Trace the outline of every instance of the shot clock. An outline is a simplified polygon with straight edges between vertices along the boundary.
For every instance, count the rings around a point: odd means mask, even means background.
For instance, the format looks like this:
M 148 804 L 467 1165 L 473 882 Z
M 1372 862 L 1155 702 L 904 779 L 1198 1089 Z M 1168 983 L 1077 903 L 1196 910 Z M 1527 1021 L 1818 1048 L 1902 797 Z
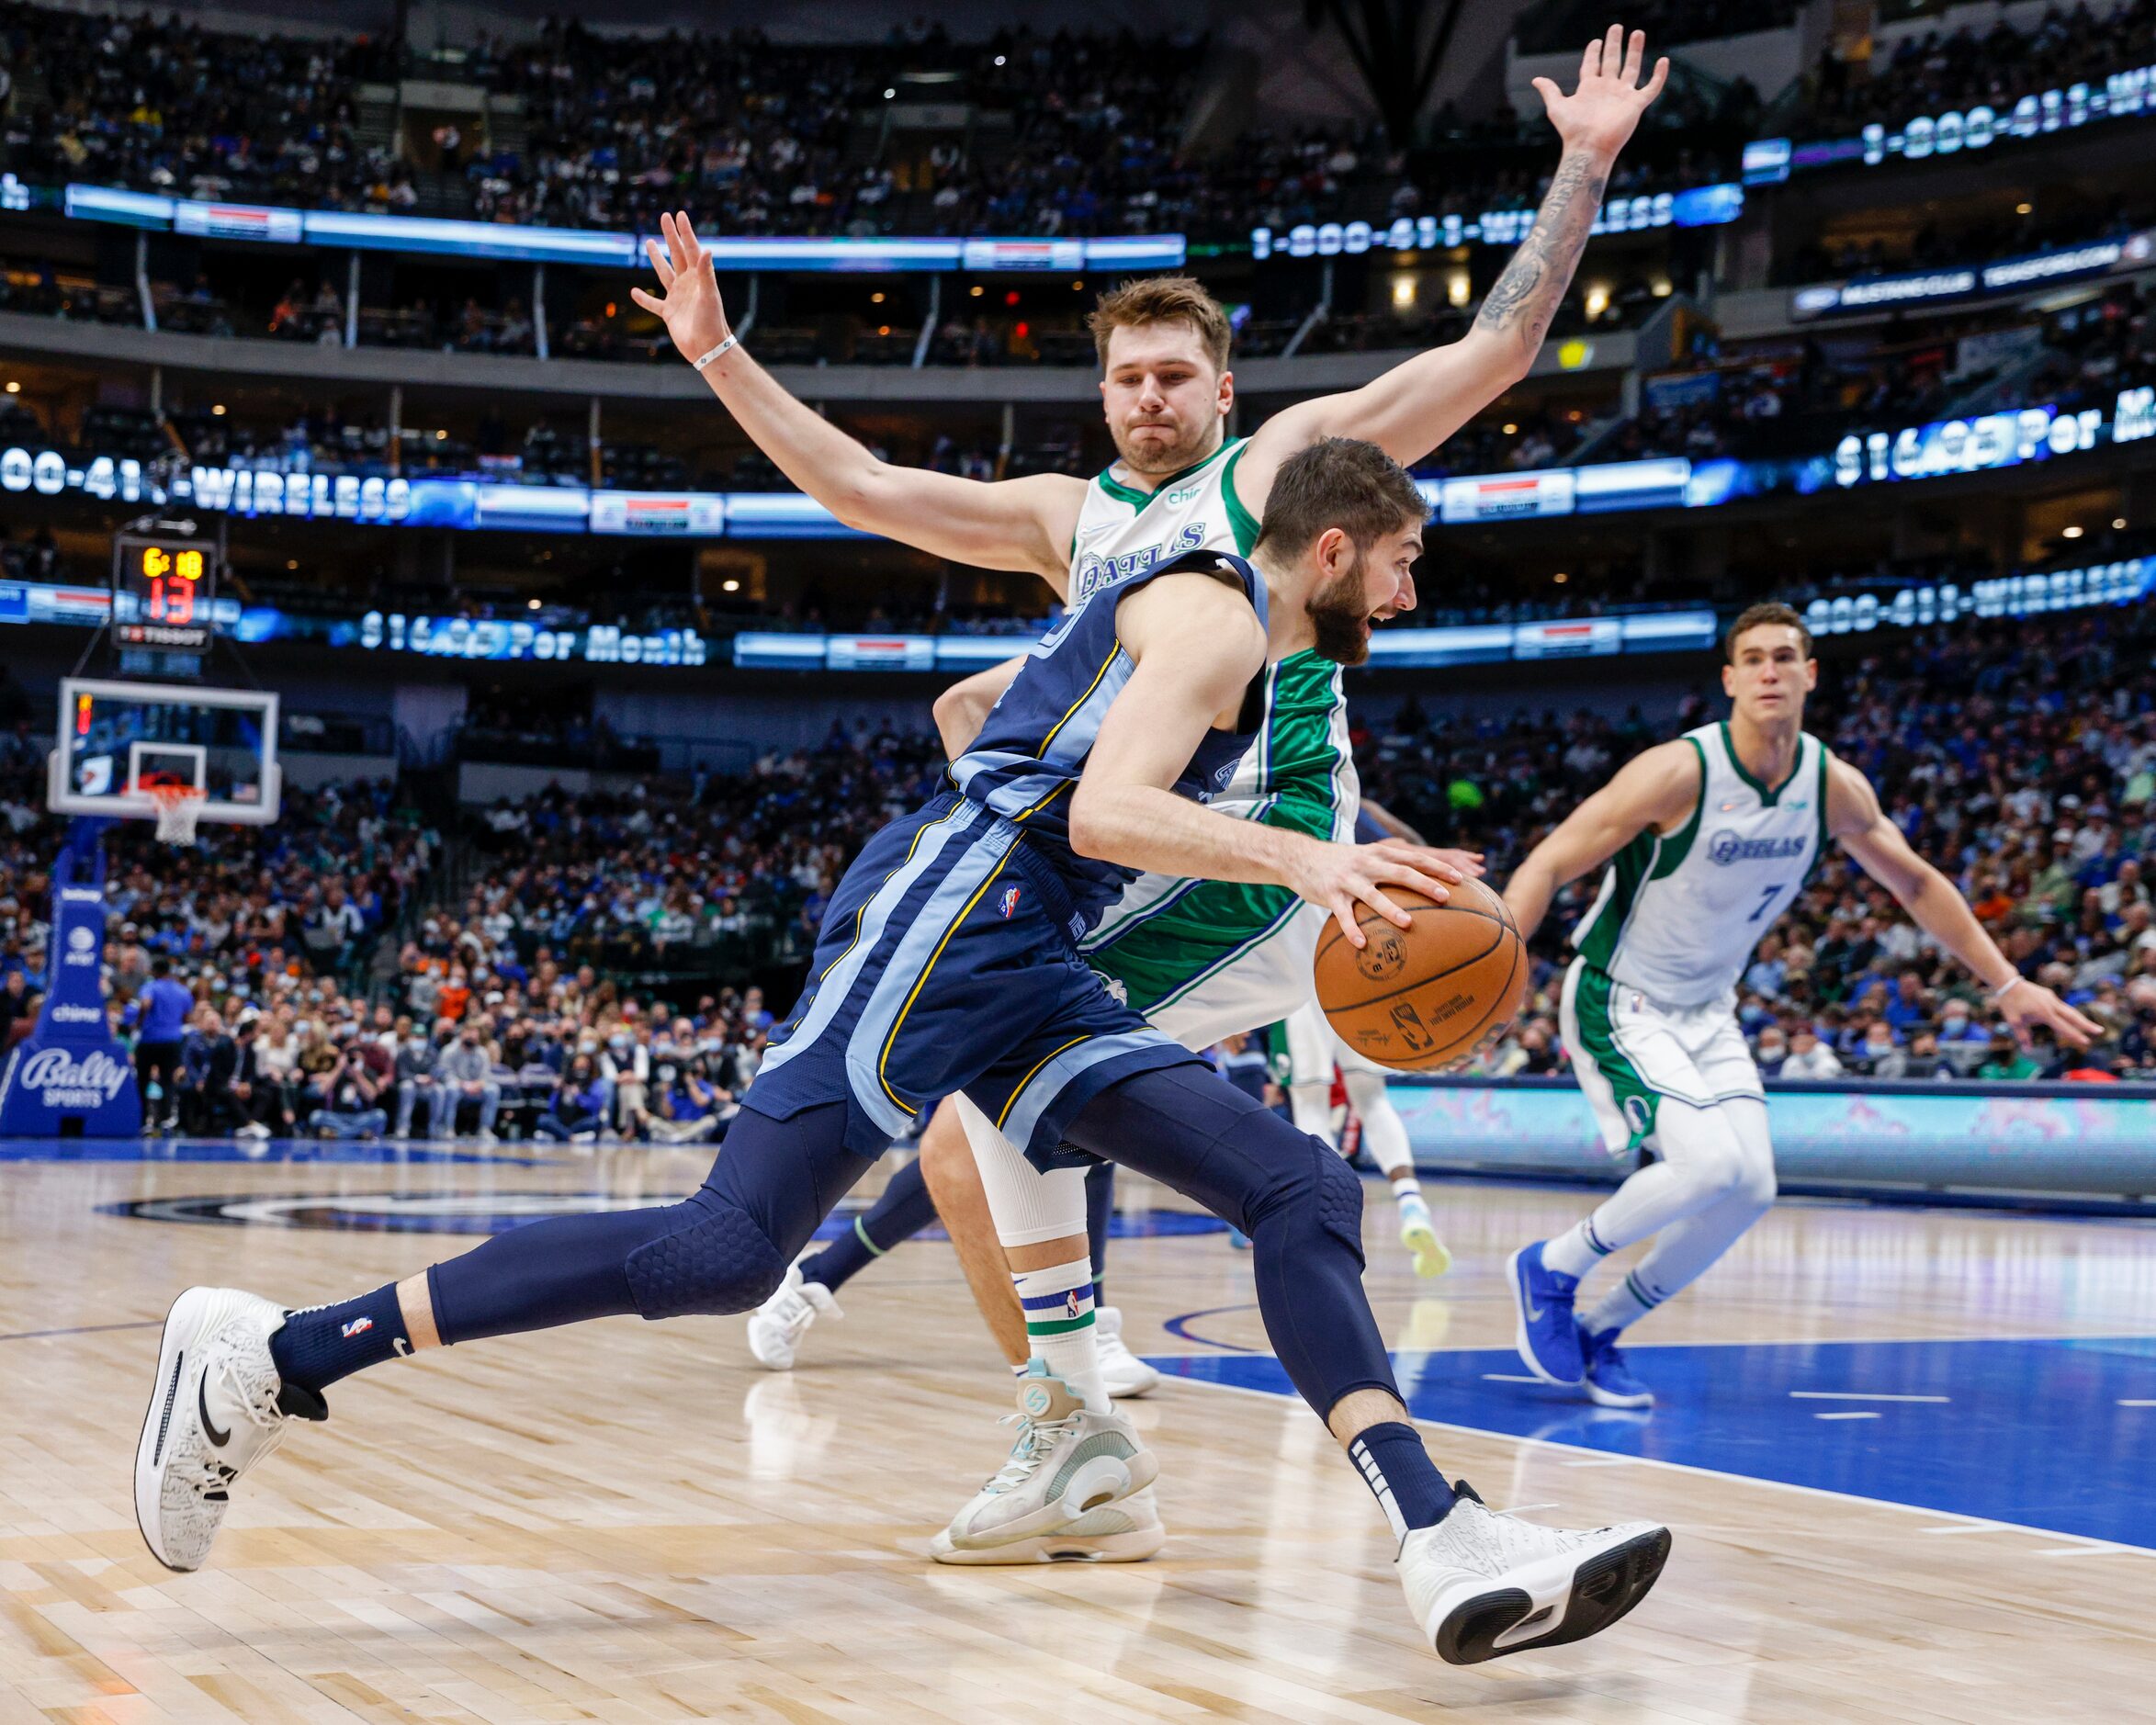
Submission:
M 123 535 L 116 536 L 113 572 L 112 635 L 117 645 L 177 654 L 203 654 L 209 649 L 212 634 L 210 613 L 215 590 L 217 555 L 209 546 L 177 537 Z

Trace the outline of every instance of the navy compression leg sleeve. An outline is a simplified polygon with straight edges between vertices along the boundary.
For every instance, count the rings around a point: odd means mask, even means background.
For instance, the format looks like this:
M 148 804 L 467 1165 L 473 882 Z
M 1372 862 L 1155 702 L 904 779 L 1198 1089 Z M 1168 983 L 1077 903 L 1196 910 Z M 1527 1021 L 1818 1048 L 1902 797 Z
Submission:
M 728 1145 L 702 1189 L 680 1203 L 633 1211 L 560 1217 L 515 1228 L 428 1272 L 436 1328 L 446 1344 L 632 1313 L 649 1318 L 744 1311 L 767 1299 L 821 1221 L 872 1162 L 843 1148 L 844 1104 L 834 1103 L 803 1111 L 783 1123 L 745 1111 L 729 1133 Z
M 1337 1154 L 1203 1067 L 1183 1065 L 1139 1073 L 1108 1088 L 1086 1105 L 1064 1133 L 1068 1142 L 1094 1155 L 1117 1160 L 1173 1188 L 1238 1227 L 1254 1240 L 1257 1291 L 1268 1334 L 1294 1386 L 1322 1416 L 1344 1395 L 1362 1388 L 1398 1393 L 1390 1363 L 1361 1284 L 1361 1183 Z

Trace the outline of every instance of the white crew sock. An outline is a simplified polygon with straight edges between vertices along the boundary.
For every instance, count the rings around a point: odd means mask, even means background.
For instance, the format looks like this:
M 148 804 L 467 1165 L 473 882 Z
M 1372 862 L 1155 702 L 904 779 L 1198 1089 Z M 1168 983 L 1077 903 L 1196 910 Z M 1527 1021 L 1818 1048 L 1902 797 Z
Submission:
M 1646 1296 L 1639 1284 L 1638 1275 L 1636 1271 L 1628 1275 L 1596 1305 L 1581 1321 L 1589 1336 L 1597 1336 L 1612 1329 L 1622 1330 L 1654 1309 L 1657 1302 Z
M 1614 1248 L 1603 1243 L 1593 1228 L 1594 1217 L 1590 1215 L 1573 1227 L 1544 1243 L 1541 1257 L 1545 1268 L 1576 1279 L 1582 1278 Z
M 1023 1310 L 1033 1359 L 1043 1362 L 1048 1374 L 1060 1379 L 1095 1412 L 1111 1411 L 1098 1357 L 1092 1268 L 1089 1259 L 1082 1257 L 1067 1263 L 1013 1274 L 1014 1286 Z

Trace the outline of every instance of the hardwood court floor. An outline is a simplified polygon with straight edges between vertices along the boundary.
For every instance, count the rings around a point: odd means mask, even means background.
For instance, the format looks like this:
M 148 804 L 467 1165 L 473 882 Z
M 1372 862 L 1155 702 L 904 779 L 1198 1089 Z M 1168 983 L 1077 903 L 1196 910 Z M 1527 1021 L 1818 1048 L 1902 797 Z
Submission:
M 1655 1460 L 1654 1421 L 1609 1439 L 1556 1422 L 1554 1441 L 1432 1426 L 1432 1449 L 1494 1503 L 1574 1526 L 1646 1516 L 1672 1525 L 1676 1550 L 1658 1590 L 1617 1630 L 1580 1646 L 1456 1670 L 1419 1645 L 1392 1573 L 1390 1543 L 1364 1489 L 1299 1402 L 1179 1378 L 1134 1410 L 1160 1456 L 1168 1550 L 1144 1566 L 953 1571 L 918 1556 L 928 1537 L 999 1460 L 1006 1389 L 944 1243 L 918 1241 L 855 1280 L 789 1377 L 753 1369 L 737 1319 L 605 1323 L 398 1362 L 333 1389 L 332 1424 L 302 1430 L 243 1485 L 210 1569 L 173 1576 L 147 1556 L 132 1522 L 129 1468 L 161 1313 L 183 1284 L 230 1280 L 296 1303 L 340 1296 L 462 1248 L 469 1238 L 396 1231 L 426 1203 L 463 1217 L 599 1189 L 632 1201 L 692 1189 L 703 1156 L 628 1151 L 606 1162 L 0 1162 L 0 1725 L 150 1721 L 1136 1719 L 1630 1721 L 2111 1719 L 2156 1708 L 2155 1550 L 2045 1530 L 2046 1451 L 1985 1471 L 2028 1516 L 1908 1507 Z M 1936 1211 L 1786 1205 L 1691 1295 L 1641 1326 L 1641 1344 L 1717 1344 L 1732 1361 L 1769 1358 L 1775 1344 L 2156 1336 L 2156 1257 L 2147 1227 Z M 1455 1363 L 1509 1342 L 1503 1255 L 1580 1212 L 1580 1191 L 1451 1184 L 1432 1190 L 1459 1267 L 1441 1283 L 1417 1284 L 1390 1239 L 1390 1207 L 1373 1188 L 1368 1216 L 1373 1297 L 1394 1346 Z M 1247 1263 L 1216 1232 L 1118 1240 L 1110 1287 L 1139 1350 L 1264 1375 Z M 1945 1456 L 2014 1435 L 1959 1425 L 1961 1404 L 1940 1394 L 1884 1412 L 1818 1404 L 1847 1424 L 1781 1426 L 1907 1471 L 1896 1430 Z M 252 1201 L 253 1227 L 107 1214 L 99 1206 L 208 1197 Z M 2131 1340 L 2052 1359 L 2052 1389 L 2090 1381 L 2081 1365 L 2156 1370 L 2156 1343 Z M 2107 1379 L 2105 1419 L 2156 1458 L 2156 1412 Z M 1462 1425 L 1512 1395 L 1496 1354 L 1461 1376 Z M 296 1213 L 379 1228 L 271 1225 Z

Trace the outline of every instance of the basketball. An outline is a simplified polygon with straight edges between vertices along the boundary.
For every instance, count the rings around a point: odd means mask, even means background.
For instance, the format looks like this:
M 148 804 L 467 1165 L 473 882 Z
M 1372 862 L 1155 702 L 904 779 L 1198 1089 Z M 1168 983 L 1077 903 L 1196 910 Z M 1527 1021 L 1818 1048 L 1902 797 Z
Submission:
M 1349 1046 L 1381 1065 L 1403 1071 L 1435 1071 L 1470 1056 L 1486 1036 L 1511 1021 L 1521 1005 L 1530 975 L 1522 941 L 1504 900 L 1478 881 L 1452 885 L 1449 902 L 1439 904 L 1413 891 L 1393 889 L 1391 895 L 1413 918 L 1411 928 L 1401 930 L 1374 909 L 1360 906 L 1358 921 L 1368 941 L 1360 950 L 1350 945 L 1335 921 L 1328 924 L 1315 955 L 1315 975 L 1317 998 L 1334 1030 Z

